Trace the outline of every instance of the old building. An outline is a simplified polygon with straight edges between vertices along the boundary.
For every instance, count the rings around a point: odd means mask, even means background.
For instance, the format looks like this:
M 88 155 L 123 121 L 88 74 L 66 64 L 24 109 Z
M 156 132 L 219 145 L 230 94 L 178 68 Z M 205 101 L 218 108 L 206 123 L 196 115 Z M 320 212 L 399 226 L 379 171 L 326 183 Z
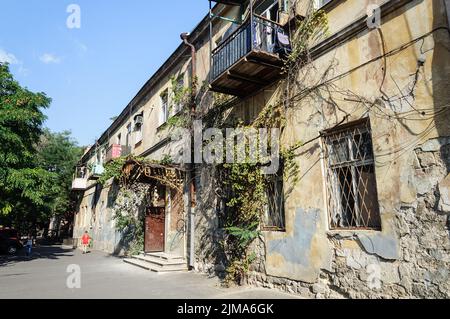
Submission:
M 222 118 L 220 129 L 237 122 L 260 128 L 260 120 L 267 114 L 283 113 L 274 122 L 283 125 L 280 138 L 282 148 L 295 151 L 291 161 L 298 177 L 293 180 L 280 171 L 265 180 L 267 205 L 261 208 L 257 237 L 248 248 L 252 256 L 243 280 L 250 284 L 277 288 L 311 297 L 450 297 L 449 263 L 450 163 L 449 76 L 450 72 L 449 3 L 443 0 L 425 0 L 231 1 L 221 0 L 211 7 L 210 14 L 201 22 L 160 69 L 147 83 L 81 161 L 77 189 L 83 193 L 75 224 L 75 238 L 86 229 L 92 229 L 95 247 L 112 253 L 124 249 L 122 233 L 117 232 L 111 215 L 118 196 L 111 181 L 102 188 L 95 182 L 97 166 L 101 172 L 103 162 L 129 152 L 150 159 L 161 160 L 168 155 L 179 160 L 170 165 L 162 164 L 161 168 L 181 172 L 184 179 L 181 190 L 164 184 L 156 190 L 164 200 L 156 206 L 149 200 L 143 209 L 148 211 L 146 221 L 152 223 L 155 210 L 164 215 L 157 229 L 165 229 L 160 238 L 156 240 L 151 227 L 147 227 L 144 251 L 164 251 L 180 258 L 196 270 L 224 275 L 230 272 L 230 258 L 223 246 L 229 236 L 229 193 L 223 192 L 223 184 L 216 165 L 197 160 L 194 167 L 180 159 L 181 144 L 168 137 L 172 126 L 163 124 L 171 117 L 170 97 L 175 78 L 184 73 L 184 86 L 199 83 L 195 92 L 195 118 L 203 121 L 204 128 Z M 155 185 L 153 172 L 138 184 Z M 175 197 L 182 198 L 180 205 L 171 205 Z

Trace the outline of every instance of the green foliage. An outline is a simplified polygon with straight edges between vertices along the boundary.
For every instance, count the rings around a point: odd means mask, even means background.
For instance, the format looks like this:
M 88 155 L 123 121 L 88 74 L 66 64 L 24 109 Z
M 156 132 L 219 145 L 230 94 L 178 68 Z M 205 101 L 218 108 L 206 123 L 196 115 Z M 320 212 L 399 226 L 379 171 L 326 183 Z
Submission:
M 130 189 L 120 189 L 113 208 L 113 214 L 112 219 L 115 221 L 116 229 L 122 233 L 122 240 L 128 244 L 127 254 L 135 255 L 141 252 L 144 246 L 144 230 L 143 226 L 145 221 L 145 211 L 141 208 L 147 206 L 146 202 L 149 197 L 149 188 L 147 184 L 138 184 L 132 185 Z
M 140 157 L 136 157 L 132 155 L 129 155 L 122 157 L 117 158 L 109 162 L 104 165 L 104 172 L 98 180 L 98 184 L 104 185 L 110 180 L 119 181 L 122 176 L 122 170 L 124 165 L 128 160 L 132 160 L 143 163 L 147 162 L 151 163 L 155 163 L 163 165 L 169 165 L 173 164 L 173 160 L 170 155 L 166 154 L 160 161 L 152 160 L 148 160 L 144 158 Z
M 142 226 L 144 221 L 142 216 L 135 216 L 127 212 L 123 212 L 119 210 L 116 210 L 113 216 L 116 226 L 117 230 L 123 233 L 123 237 L 124 241 L 130 243 L 129 245 L 128 254 L 133 255 L 139 254 L 142 250 L 144 245 L 144 230 Z
M 171 76 L 171 84 L 170 107 L 173 108 L 177 108 L 177 114 L 169 118 L 166 123 L 168 127 L 182 127 L 186 128 L 190 127 L 191 121 L 190 107 L 192 95 L 192 88 L 185 86 L 182 80 L 182 75 L 178 76 Z
M 311 46 L 317 40 L 328 32 L 328 21 L 326 13 L 322 10 L 311 10 L 304 19 L 298 19 L 296 31 L 292 37 L 292 51 L 288 57 L 287 62 L 288 66 L 294 63 L 298 62 L 300 57 L 304 57 L 307 51 Z
M 221 169 L 223 176 L 221 180 L 228 196 L 225 229 L 227 236 L 222 246 L 229 259 L 225 281 L 228 285 L 232 282 L 240 283 L 243 279 L 248 271 L 249 267 L 253 260 L 249 255 L 249 247 L 260 234 L 259 228 L 261 216 L 264 208 L 267 204 L 266 187 L 266 179 L 261 170 L 261 165 L 248 160 L 244 163 L 223 164 Z
M 219 179 L 226 194 L 227 198 L 226 204 L 227 208 L 225 227 L 224 229 L 227 235 L 222 247 L 228 259 L 227 274 L 225 281 L 228 284 L 232 282 L 239 283 L 244 279 L 255 257 L 249 250 L 253 242 L 260 237 L 261 233 L 259 228 L 264 211 L 268 204 L 267 190 L 273 178 L 263 174 L 262 167 L 264 159 L 260 158 L 256 162 L 247 156 L 247 161 L 243 163 L 232 163 L 223 164 L 220 168 L 222 176 Z M 281 149 L 280 154 L 281 167 L 285 183 L 289 181 L 292 187 L 297 183 L 299 167 L 295 159 L 296 155 L 295 151 L 301 146 L 300 142 L 290 147 Z M 247 146 L 246 152 L 250 151 Z
M 27 231 L 38 225 L 45 225 L 51 216 L 65 214 L 72 209 L 75 200 L 70 193 L 71 180 L 74 167 L 82 151 L 71 138 L 69 132 L 53 133 L 43 129 L 45 117 L 42 111 L 50 105 L 51 100 L 43 93 L 34 93 L 22 87 L 13 79 L 7 64 L 0 64 L 0 223 L 10 224 L 23 231 Z
M 111 179 L 116 180 L 114 181 L 120 180 L 120 179 L 122 175 L 122 170 L 125 163 L 129 157 L 130 156 L 126 156 L 124 157 L 120 157 L 113 160 L 109 162 L 104 165 L 104 171 L 103 173 L 98 180 L 98 184 L 104 185 Z
M 295 160 L 297 155 L 296 150 L 304 144 L 300 141 L 287 148 L 281 148 L 280 152 L 280 156 L 282 160 L 283 164 L 283 173 L 285 180 L 290 181 L 292 185 L 291 187 L 295 186 L 299 179 L 298 174 L 300 168 L 298 164 Z
M 53 174 L 53 192 L 48 191 L 48 197 L 52 198 L 46 202 L 50 205 L 54 215 L 63 215 L 70 211 L 73 211 L 76 203 L 76 199 L 74 195 L 71 191 L 71 185 L 74 169 L 83 151 L 72 138 L 70 132 L 66 131 L 59 133 L 53 133 L 48 130 L 45 130 L 37 147 L 38 152 L 37 157 L 37 164 L 43 169 Z
M 260 232 L 258 229 L 259 223 L 260 222 L 256 221 L 247 226 L 249 227 L 247 228 L 242 228 L 234 226 L 226 227 L 225 230 L 232 236 L 236 238 L 238 243 L 239 247 L 244 248 L 248 247 L 260 234 Z
M 175 115 L 169 118 L 166 123 L 169 127 L 188 127 L 189 121 L 186 115 L 184 114 L 177 114 L 179 115 Z
M 4 215 L 11 213 L 21 198 L 32 204 L 40 205 L 44 203 L 45 195 L 42 185 L 47 185 L 50 175 L 44 170 L 39 168 L 35 160 L 36 146 L 42 133 L 42 127 L 45 117 L 42 110 L 48 107 L 51 100 L 42 93 L 33 93 L 22 87 L 13 78 L 9 71 L 8 64 L 0 64 L 0 210 Z
M 251 253 L 251 254 L 243 259 L 234 259 L 231 263 L 227 268 L 226 270 L 227 274 L 225 280 L 226 283 L 228 284 L 232 282 L 242 284 L 246 275 L 248 272 L 252 263 L 253 263 L 256 258 L 256 254 L 255 253 Z
M 180 105 L 182 107 L 186 106 L 189 104 L 191 95 L 191 88 L 184 85 L 182 79 L 182 75 L 178 76 L 179 77 L 173 76 L 171 78 L 171 101 L 174 106 L 176 105 Z
M 164 165 L 171 165 L 173 164 L 173 160 L 169 154 L 165 154 L 161 160 L 160 159 L 159 164 Z

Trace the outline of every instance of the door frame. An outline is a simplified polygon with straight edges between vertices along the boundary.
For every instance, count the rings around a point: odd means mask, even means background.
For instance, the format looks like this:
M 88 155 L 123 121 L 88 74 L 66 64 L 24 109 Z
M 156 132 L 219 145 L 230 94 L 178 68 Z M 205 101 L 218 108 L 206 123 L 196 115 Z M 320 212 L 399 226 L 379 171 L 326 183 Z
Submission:
M 162 209 L 164 213 L 163 239 L 162 240 L 162 250 L 157 250 L 151 251 L 146 249 L 147 233 L 146 229 L 147 221 L 150 217 L 150 213 L 148 212 L 152 207 L 149 207 L 147 212 L 146 213 L 144 223 L 144 253 L 150 253 L 165 252 L 166 244 L 166 225 L 167 217 L 166 219 L 167 212 L 166 208 L 162 207 L 153 207 L 155 209 Z M 152 230 L 148 231 L 151 232 L 151 231 Z
M 168 191 L 166 186 L 164 185 L 158 185 L 164 189 L 164 206 L 150 206 L 146 209 L 151 209 L 151 207 L 157 207 L 164 208 L 164 231 L 162 244 L 163 248 L 161 251 L 153 251 L 151 252 L 146 250 L 146 226 L 148 214 L 146 210 L 145 215 L 145 217 L 143 226 L 144 228 L 144 253 L 149 253 L 166 252 L 167 241 L 168 229 L 168 216 L 170 208 L 168 200 Z

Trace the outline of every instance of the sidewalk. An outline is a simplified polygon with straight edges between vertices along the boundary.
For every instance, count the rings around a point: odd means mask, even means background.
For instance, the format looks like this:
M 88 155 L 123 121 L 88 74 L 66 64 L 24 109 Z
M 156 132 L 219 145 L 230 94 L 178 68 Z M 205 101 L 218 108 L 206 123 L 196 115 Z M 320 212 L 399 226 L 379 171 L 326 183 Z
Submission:
M 23 256 L 13 257 L 0 256 L 0 288 L 0 298 L 102 298 L 147 299 L 238 299 L 242 298 L 259 299 L 275 299 L 298 298 L 295 296 L 269 289 L 244 287 L 226 288 L 221 287 L 217 278 L 209 278 L 205 275 L 189 272 L 157 274 L 125 263 L 119 258 L 96 251 L 92 251 L 84 256 L 80 250 L 73 250 L 68 247 L 60 246 L 44 246 L 36 249 L 33 258 L 29 259 Z M 67 287 L 66 282 L 69 275 L 66 268 L 70 265 L 79 265 L 81 272 L 81 289 L 71 289 Z

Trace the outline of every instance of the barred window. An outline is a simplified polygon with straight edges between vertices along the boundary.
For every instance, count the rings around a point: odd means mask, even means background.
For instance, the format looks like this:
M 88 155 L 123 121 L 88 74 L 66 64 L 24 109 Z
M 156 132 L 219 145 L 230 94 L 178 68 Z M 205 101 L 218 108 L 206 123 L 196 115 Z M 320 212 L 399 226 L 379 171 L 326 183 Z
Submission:
M 325 132 L 325 152 L 327 164 L 327 198 L 331 229 L 380 229 L 381 225 L 378 202 L 370 122 L 367 118 L 349 125 L 344 125 L 330 131 Z
M 271 231 L 285 231 L 285 211 L 284 204 L 283 175 L 283 171 L 282 166 L 277 174 L 269 175 L 267 177 L 267 189 L 266 193 L 267 199 L 267 206 L 265 210 L 264 226 L 264 230 Z

